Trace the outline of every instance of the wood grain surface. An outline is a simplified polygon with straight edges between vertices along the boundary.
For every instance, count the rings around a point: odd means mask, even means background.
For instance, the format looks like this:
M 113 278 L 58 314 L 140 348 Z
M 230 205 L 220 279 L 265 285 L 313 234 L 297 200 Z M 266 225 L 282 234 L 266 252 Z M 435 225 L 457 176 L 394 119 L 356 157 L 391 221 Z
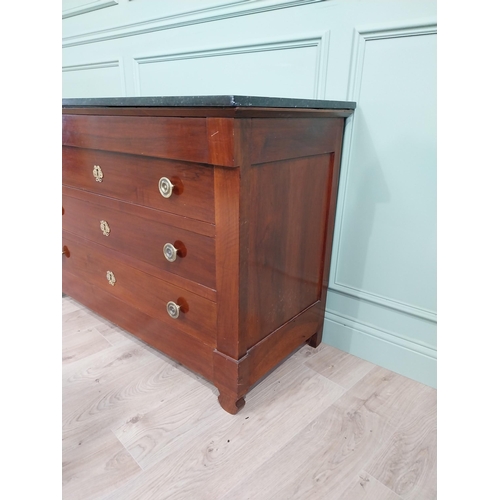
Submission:
M 172 161 L 149 157 L 143 157 L 138 154 L 122 154 L 97 150 L 63 146 L 62 151 L 62 181 L 64 185 L 82 189 L 113 198 L 203 221 L 214 223 L 213 170 L 206 166 L 176 161 Z M 165 199 L 158 190 L 159 179 L 163 177 L 169 178 L 175 187 L 171 196 Z M 96 182 L 93 173 L 94 165 L 100 166 L 103 176 L 101 182 Z
M 124 117 L 63 114 L 63 129 L 62 142 L 64 146 L 70 146 L 82 148 L 136 154 L 147 156 L 205 163 L 210 163 L 210 157 L 208 153 L 208 140 L 205 120 L 200 118 L 157 117 L 131 116 Z
M 218 115 L 206 108 L 206 115 L 166 116 L 110 110 L 109 114 L 75 112 L 63 110 L 63 291 L 167 354 L 209 378 L 219 390 L 219 403 L 232 415 L 242 409 L 247 391 L 305 342 L 318 347 L 322 334 L 335 210 L 337 184 L 345 114 L 326 114 L 320 111 L 273 113 Z M 99 333 L 90 331 L 69 346 L 68 357 L 80 341 L 91 352 L 97 348 L 91 339 Z M 174 186 L 172 195 L 164 200 L 158 188 L 158 180 L 167 175 Z M 180 249 L 177 261 L 166 263 L 162 247 L 168 242 Z M 179 304 L 181 313 L 174 322 L 166 312 L 167 301 Z M 128 311 L 113 310 L 113 304 L 127 307 Z
M 280 118 L 315 117 L 333 118 L 338 117 L 348 117 L 352 115 L 354 111 L 353 109 L 323 109 L 291 108 L 250 107 L 149 107 L 122 107 L 62 108 L 62 114 L 81 115 L 144 116 L 199 117 L 233 118 L 236 117 L 251 118 L 280 117 Z
M 248 393 L 246 404 L 237 415 L 231 415 L 219 408 L 214 385 L 80 305 L 74 298 L 63 297 L 63 354 L 72 353 L 64 362 L 62 375 L 63 397 L 63 500 L 163 500 L 167 499 L 226 500 L 294 500 L 386 500 L 409 499 L 430 500 L 436 498 L 436 394 L 435 390 L 323 344 L 318 350 L 304 345 Z M 74 341 L 81 333 L 82 343 Z
M 70 273 L 116 297 L 131 307 L 136 308 L 142 312 L 165 323 L 165 329 L 180 330 L 210 345 L 215 346 L 216 318 L 216 304 L 186 290 L 172 285 L 168 282 L 138 270 L 121 262 L 114 251 L 67 233 L 63 232 L 63 244 L 70 249 L 71 257 L 63 260 L 63 268 L 66 272 Z M 177 319 L 171 318 L 167 312 L 166 306 L 169 300 L 184 305 Z M 108 270 L 112 272 L 115 278 L 115 285 L 110 285 L 107 278 Z
M 120 207 L 115 207 L 115 203 L 109 203 L 109 198 L 94 196 L 85 201 L 69 195 L 76 190 L 65 190 L 62 199 L 65 212 L 62 218 L 62 228 L 79 236 L 113 249 L 150 264 L 158 269 L 157 276 L 169 280 L 171 274 L 198 283 L 215 290 L 215 239 L 165 223 L 159 216 L 155 221 L 154 216 L 162 213 L 155 210 L 150 218 L 138 216 L 123 211 L 123 202 Z M 180 252 L 174 262 L 168 262 L 163 253 L 163 248 L 166 243 L 174 245 Z M 99 225 L 104 220 L 108 224 L 109 232 L 106 236 Z
M 252 134 L 251 163 L 256 164 L 334 152 L 336 145 L 335 137 L 343 132 L 338 126 L 340 120 L 333 118 L 302 118 L 256 118 L 252 120 Z
M 330 155 L 323 155 L 252 166 L 247 174 L 247 182 L 245 196 L 249 201 L 246 208 L 251 211 L 246 216 L 250 222 L 245 228 L 247 235 L 246 253 L 245 300 L 242 305 L 243 319 L 247 348 L 251 347 L 292 318 L 320 299 L 320 286 L 323 276 L 323 261 L 330 174 Z

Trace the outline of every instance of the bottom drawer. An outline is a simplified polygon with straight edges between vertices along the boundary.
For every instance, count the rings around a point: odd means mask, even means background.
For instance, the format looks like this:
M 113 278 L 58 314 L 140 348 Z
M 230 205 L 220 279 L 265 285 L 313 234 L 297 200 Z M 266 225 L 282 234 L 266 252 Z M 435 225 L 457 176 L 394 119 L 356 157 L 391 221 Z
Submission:
M 216 329 L 216 304 L 188 291 L 175 286 L 163 280 L 132 267 L 122 262 L 120 253 L 80 238 L 71 234 L 63 232 L 63 248 L 66 247 L 67 251 L 63 258 L 63 276 L 66 271 L 85 281 L 102 289 L 132 307 L 144 313 L 165 323 L 166 327 L 171 327 L 184 332 L 198 339 L 212 347 L 215 347 Z M 177 312 L 175 307 L 169 308 L 174 317 L 168 314 L 167 307 L 169 303 L 178 305 L 181 309 Z
M 193 337 L 175 329 L 166 327 L 163 322 L 151 317 L 121 301 L 114 296 L 65 270 L 62 277 L 63 281 L 62 286 L 63 292 L 98 314 L 112 322 L 200 375 L 211 381 L 213 377 L 213 348 Z

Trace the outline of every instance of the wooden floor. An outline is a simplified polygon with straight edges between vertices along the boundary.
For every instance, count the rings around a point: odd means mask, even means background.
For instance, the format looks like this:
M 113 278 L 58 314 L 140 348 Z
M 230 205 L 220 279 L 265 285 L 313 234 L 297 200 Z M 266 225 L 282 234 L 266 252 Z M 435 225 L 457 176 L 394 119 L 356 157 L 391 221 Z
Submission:
M 316 350 L 305 345 L 248 394 L 245 407 L 234 417 L 219 408 L 216 389 L 209 383 L 83 307 L 69 297 L 63 297 L 63 465 L 63 499 L 144 500 L 165 499 L 214 500 L 286 500 L 291 499 L 324 500 L 424 500 L 436 498 L 436 390 L 323 344 Z

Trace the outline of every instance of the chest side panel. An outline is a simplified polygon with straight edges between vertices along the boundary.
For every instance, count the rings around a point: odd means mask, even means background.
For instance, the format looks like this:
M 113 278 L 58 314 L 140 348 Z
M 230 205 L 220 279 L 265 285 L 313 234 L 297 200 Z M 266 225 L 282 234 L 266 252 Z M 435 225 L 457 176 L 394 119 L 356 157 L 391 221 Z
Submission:
M 331 155 L 322 155 L 250 166 L 246 176 L 248 203 L 248 223 L 243 226 L 246 236 L 247 247 L 242 256 L 241 267 L 242 279 L 247 285 L 242 289 L 241 326 L 246 337 L 247 346 L 251 347 L 285 323 L 320 299 L 324 249 L 330 190 L 331 170 Z

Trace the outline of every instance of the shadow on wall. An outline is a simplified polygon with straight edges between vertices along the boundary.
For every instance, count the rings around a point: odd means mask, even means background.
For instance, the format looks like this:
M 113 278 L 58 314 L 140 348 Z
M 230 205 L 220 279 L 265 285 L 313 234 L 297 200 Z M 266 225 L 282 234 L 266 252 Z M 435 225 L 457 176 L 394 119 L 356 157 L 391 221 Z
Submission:
M 364 290 L 364 279 L 377 206 L 384 203 L 389 203 L 391 196 L 368 126 L 363 114 L 362 107 L 358 107 L 354 115 L 352 125 L 352 138 L 349 149 L 353 153 L 342 165 L 344 169 L 341 173 L 342 178 L 340 184 L 343 188 L 339 195 L 340 214 L 335 231 L 335 238 L 338 242 L 338 251 L 336 261 L 332 267 L 330 281 L 331 288 L 336 284 L 355 289 Z M 349 309 L 342 311 L 353 320 L 358 320 L 359 301 L 348 301 Z M 338 267 L 342 262 L 349 264 L 349 285 L 339 282 L 338 277 L 343 271 Z M 351 339 L 345 339 L 347 351 L 351 346 Z

